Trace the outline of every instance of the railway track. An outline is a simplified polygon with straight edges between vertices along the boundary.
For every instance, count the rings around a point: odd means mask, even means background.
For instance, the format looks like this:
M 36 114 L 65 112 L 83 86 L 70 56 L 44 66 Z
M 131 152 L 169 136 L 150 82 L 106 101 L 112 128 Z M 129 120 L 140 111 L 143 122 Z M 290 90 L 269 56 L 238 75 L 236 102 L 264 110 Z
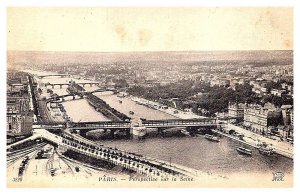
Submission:
M 9 155 L 8 154 L 7 161 L 7 168 L 11 166 L 16 161 L 20 159 L 30 155 L 32 157 L 42 148 L 47 144 L 45 143 L 43 143 L 36 147 L 33 147 L 29 149 L 24 149 L 16 151 L 13 153 Z
M 22 180 L 25 173 L 26 173 L 30 160 L 32 160 L 39 150 L 40 150 L 47 145 L 45 144 L 40 144 L 42 145 L 25 150 L 24 149 L 20 151 L 21 150 L 19 150 L 13 153 L 18 155 L 13 155 L 13 157 L 9 158 L 7 164 L 7 168 L 8 168 L 17 162 L 20 161 L 20 164 L 19 166 L 14 166 L 13 169 L 17 169 L 18 173 L 15 177 L 17 177 L 21 179 Z M 21 162 L 21 159 L 22 160 L 24 161 Z M 23 162 L 26 161 L 26 163 Z M 22 170 L 21 168 L 22 165 Z
M 91 176 L 98 170 L 94 167 L 92 167 L 90 166 L 76 161 L 68 158 L 64 156 L 57 152 L 57 153 L 60 157 L 66 164 L 67 165 L 74 171 L 73 169 L 77 168 L 76 167 L 82 170 L 83 169 L 85 173 Z
M 44 143 L 38 145 L 37 146 L 33 146 L 21 149 L 16 150 L 11 152 L 7 152 L 7 155 L 8 157 L 17 153 L 18 153 L 29 150 L 29 149 L 33 149 L 42 146 L 40 145 L 44 146 L 46 144 Z
M 55 152 L 58 156 L 60 160 L 61 159 L 67 166 L 69 170 L 70 168 L 70 170 L 73 176 L 75 173 L 73 169 L 70 164 L 71 163 L 67 161 L 64 157 L 65 156 L 60 155 L 57 151 L 56 149 Z

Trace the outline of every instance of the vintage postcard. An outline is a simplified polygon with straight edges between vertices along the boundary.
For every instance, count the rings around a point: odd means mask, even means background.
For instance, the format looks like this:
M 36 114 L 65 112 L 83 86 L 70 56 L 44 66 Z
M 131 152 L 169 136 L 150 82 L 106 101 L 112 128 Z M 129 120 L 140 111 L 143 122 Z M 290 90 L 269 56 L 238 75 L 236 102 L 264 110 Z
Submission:
M 90 187 L 95 188 L 118 187 L 211 187 L 242 187 L 266 187 L 270 188 L 293 187 L 294 162 L 293 49 L 293 7 L 285 7 L 152 7 L 7 7 L 7 40 L 6 117 L 6 150 L 7 188 L 62 187 Z

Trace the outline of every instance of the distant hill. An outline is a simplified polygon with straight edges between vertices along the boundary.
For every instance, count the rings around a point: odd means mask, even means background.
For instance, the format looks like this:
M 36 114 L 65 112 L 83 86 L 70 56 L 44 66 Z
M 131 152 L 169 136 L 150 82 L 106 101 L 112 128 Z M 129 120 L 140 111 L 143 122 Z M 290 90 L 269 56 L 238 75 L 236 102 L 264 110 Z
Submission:
M 207 61 L 271 61 L 280 62 L 293 63 L 293 51 L 289 50 L 283 50 L 279 51 L 199 51 L 167 52 L 118 52 L 114 53 L 106 52 L 56 52 L 34 51 L 8 51 L 7 53 L 8 65 L 37 64 L 85 64 L 108 63 L 117 63 L 122 62 L 126 63 L 135 62 L 144 62 L 166 64 L 191 63 Z

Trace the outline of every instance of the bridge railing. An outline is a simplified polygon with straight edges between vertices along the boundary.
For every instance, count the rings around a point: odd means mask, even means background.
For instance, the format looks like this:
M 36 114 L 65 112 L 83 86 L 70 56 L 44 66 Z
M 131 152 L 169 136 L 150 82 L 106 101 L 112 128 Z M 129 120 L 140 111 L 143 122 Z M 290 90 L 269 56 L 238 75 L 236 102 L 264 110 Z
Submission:
M 143 120 L 142 123 L 145 126 L 161 126 L 178 125 L 198 125 L 205 124 L 217 124 L 216 119 L 183 119 L 179 120 Z
M 104 128 L 109 127 L 118 127 L 122 128 L 120 127 L 129 128 L 131 125 L 131 123 L 126 121 L 122 122 L 113 122 L 107 121 L 109 122 L 95 122 L 87 123 L 83 122 L 77 123 L 72 123 L 71 125 L 72 127 L 81 128 L 79 127 L 86 128 L 97 128 L 106 127 Z

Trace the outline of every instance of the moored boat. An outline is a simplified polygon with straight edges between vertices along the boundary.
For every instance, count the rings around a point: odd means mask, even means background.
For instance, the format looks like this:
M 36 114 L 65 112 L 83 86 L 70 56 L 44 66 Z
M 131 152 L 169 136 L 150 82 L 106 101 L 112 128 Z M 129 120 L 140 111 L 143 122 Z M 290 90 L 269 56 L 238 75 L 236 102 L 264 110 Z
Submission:
M 218 137 L 212 135 L 206 134 L 205 133 L 205 138 L 209 140 L 210 141 L 219 142 L 220 141 Z
M 142 102 L 136 101 L 135 100 L 136 104 L 140 105 L 144 105 Z
M 189 132 L 185 129 L 181 129 L 181 133 L 182 133 L 188 136 L 191 136 Z
M 252 156 L 252 150 L 244 148 L 245 147 L 240 147 L 236 148 L 237 152 L 241 154 Z
M 261 147 L 258 148 L 260 154 L 269 156 L 273 154 L 274 154 L 274 152 L 273 148 Z

